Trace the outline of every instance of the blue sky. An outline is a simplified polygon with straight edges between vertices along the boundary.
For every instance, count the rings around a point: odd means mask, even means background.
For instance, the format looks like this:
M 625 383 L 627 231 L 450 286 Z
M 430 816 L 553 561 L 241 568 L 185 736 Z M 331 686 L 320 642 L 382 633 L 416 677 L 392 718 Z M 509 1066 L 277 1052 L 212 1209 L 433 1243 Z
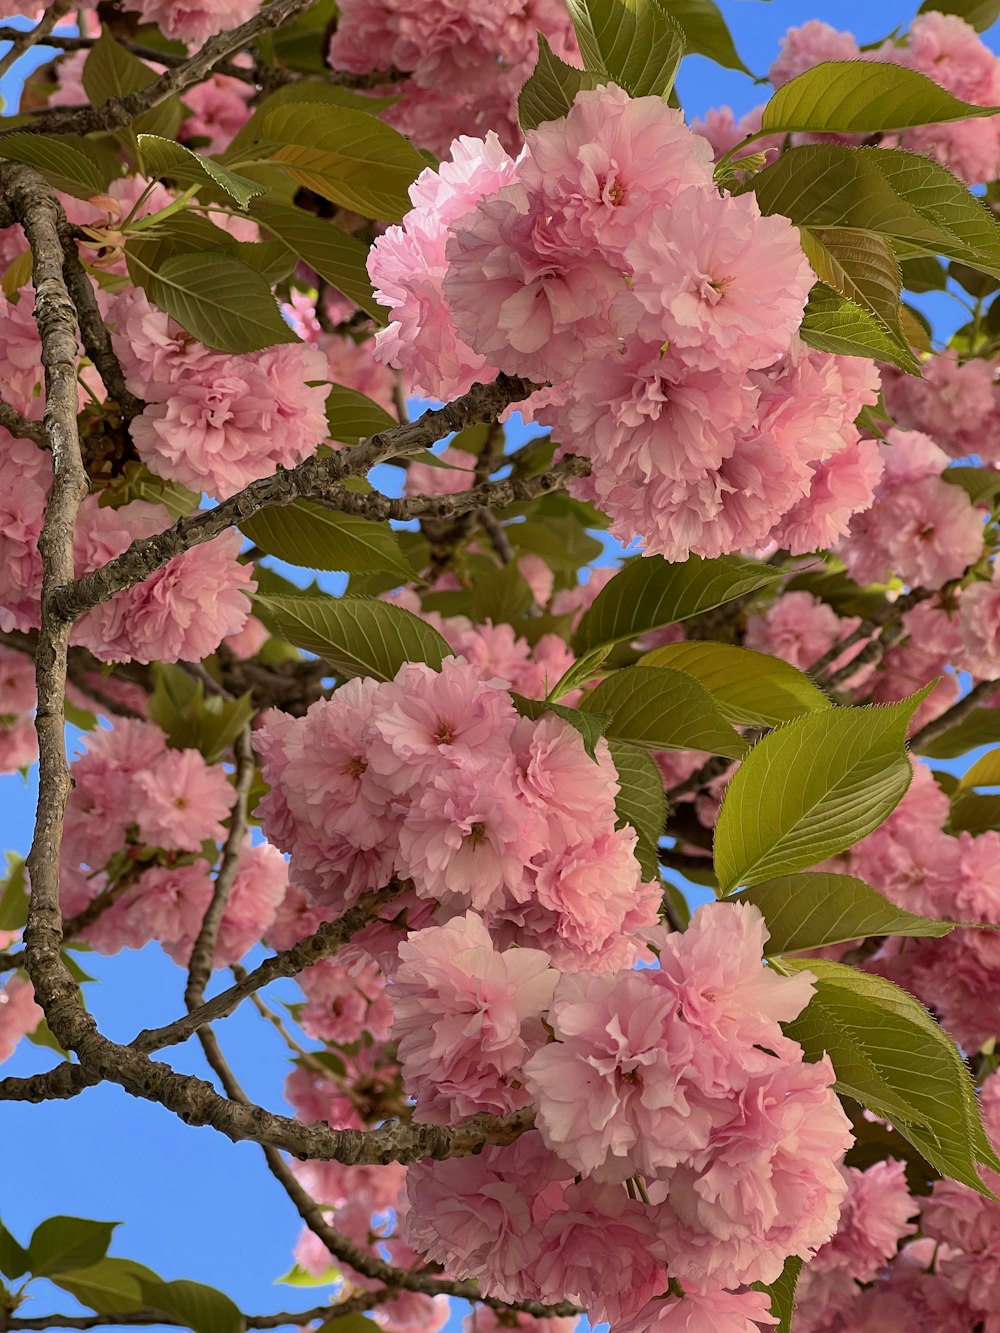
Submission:
M 0 1140 L 6 1149 L 0 1180 L 2 1220 L 23 1242 L 39 1221 L 55 1212 L 124 1221 L 111 1252 L 143 1261 L 167 1278 L 186 1277 L 217 1285 L 250 1312 L 310 1306 L 322 1293 L 272 1285 L 290 1265 L 290 1252 L 299 1231 L 298 1220 L 252 1144 L 233 1145 L 210 1129 L 189 1129 L 162 1108 L 134 1099 L 116 1087 L 101 1086 L 70 1102 L 34 1106 L 0 1103 Z M 855 0 L 807 4 L 794 0 L 723 0 L 721 5 L 747 66 L 763 75 L 776 54 L 780 36 L 789 27 L 815 16 L 854 32 L 862 43 L 874 42 L 911 17 L 915 4 L 888 0 L 863 4 Z M 86 965 L 101 981 L 87 988 L 88 1002 L 109 1036 L 127 1040 L 140 1028 L 168 1021 L 182 1010 L 183 974 L 153 946 L 138 954 L 126 952 L 113 959 L 87 958 Z M 221 1023 L 218 1033 L 247 1092 L 267 1106 L 281 1108 L 280 1089 L 287 1063 L 279 1035 L 252 1010 Z M 678 87 L 685 107 L 692 116 L 725 102 L 740 114 L 764 98 L 750 80 L 696 57 L 684 61 Z M 15 777 L 0 778 L 0 847 L 27 850 L 35 799 L 33 785 Z M 27 1073 L 49 1065 L 50 1053 L 25 1044 L 0 1073 Z M 52 1297 L 39 1283 L 39 1298 L 25 1314 L 75 1307 L 69 1296 Z M 190 1044 L 173 1052 L 179 1068 L 206 1074 L 195 1045 Z M 8 106 L 15 104 L 18 79 L 6 76 L 0 86 Z M 275 988 L 271 996 L 291 998 L 295 990 Z M 996 31 L 985 37 L 996 48 Z

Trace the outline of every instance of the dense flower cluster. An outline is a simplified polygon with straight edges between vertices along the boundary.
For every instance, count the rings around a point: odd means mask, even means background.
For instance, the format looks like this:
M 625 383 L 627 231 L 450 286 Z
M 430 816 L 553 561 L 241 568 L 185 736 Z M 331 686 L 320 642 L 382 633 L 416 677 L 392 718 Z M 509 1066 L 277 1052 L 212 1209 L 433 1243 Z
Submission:
M 628 964 L 640 948 L 635 931 L 656 921 L 657 886 L 644 883 L 634 856 L 635 832 L 616 828 L 617 776 L 605 742 L 599 742 L 596 764 L 586 753 L 580 733 L 557 717 L 519 718 L 503 684 L 463 658 L 448 658 L 439 674 L 418 664 L 404 666 L 393 681 L 352 680 L 300 719 L 272 712 L 258 738 L 264 774 L 273 789 L 260 804 L 267 836 L 291 856 L 291 880 L 335 916 L 360 896 L 397 878 L 412 881 L 413 909 L 420 921 L 473 909 L 486 915 L 493 929 L 546 949 L 563 968 L 600 969 Z
M 554 0 L 385 0 L 344 0 L 328 54 L 332 67 L 362 73 L 374 70 L 396 70 L 410 76 L 399 87 L 400 98 L 385 117 L 420 145 L 443 157 L 451 140 L 463 133 L 494 130 L 512 151 L 520 144 L 516 98 L 537 57 L 539 31 L 559 56 L 575 63 L 578 58 L 575 35 L 565 6 Z
M 425 392 L 447 396 L 500 369 L 553 385 L 534 400 L 535 419 L 551 426 L 566 450 L 588 454 L 592 476 L 574 487 L 611 515 L 616 537 L 642 536 L 646 550 L 682 560 L 691 552 L 709 556 L 775 540 L 797 553 L 828 544 L 845 532 L 849 516 L 867 507 L 882 469 L 874 444 L 861 441 L 853 419 L 877 398 L 877 377 L 870 363 L 809 351 L 796 334 L 814 276 L 786 219 L 761 216 L 752 195 L 721 196 L 713 185 L 709 150 L 659 98 L 632 99 L 612 85 L 579 95 L 568 116 L 528 132 L 526 152 L 514 163 L 495 140 L 460 140 L 439 173 L 425 172 L 410 191 L 414 209 L 373 248 L 369 272 L 393 319 L 378 341 L 379 355 L 409 372 Z

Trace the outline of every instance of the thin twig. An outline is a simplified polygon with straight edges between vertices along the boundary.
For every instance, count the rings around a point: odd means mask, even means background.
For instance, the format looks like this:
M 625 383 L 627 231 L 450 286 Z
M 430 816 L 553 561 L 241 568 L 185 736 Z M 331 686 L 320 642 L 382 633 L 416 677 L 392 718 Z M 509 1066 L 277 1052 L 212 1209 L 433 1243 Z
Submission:
M 54 28 L 68 13 L 72 7 L 73 0 L 54 0 L 35 26 L 27 31 L 13 30 L 17 35 L 11 38 L 11 47 L 0 60 L 0 78 L 30 49 L 47 38 Z
M 42 1333 L 48 1329 L 92 1330 L 104 1327 L 140 1327 L 149 1325 L 188 1326 L 173 1317 L 151 1309 L 116 1314 L 70 1315 L 57 1314 L 27 1318 L 8 1316 L 6 1324 L 0 1326 L 13 1333 Z M 317 1306 L 305 1311 L 242 1316 L 245 1327 L 249 1330 L 273 1329 L 289 1325 L 301 1328 L 318 1320 L 329 1321 L 363 1312 L 379 1304 L 386 1299 L 386 1293 L 362 1291 L 337 1304 Z
M 966 717 L 984 700 L 1000 691 L 1000 678 L 983 680 L 973 687 L 950 708 L 936 718 L 928 722 L 911 737 L 909 743 L 911 749 L 919 753 L 927 744 L 957 725 Z
M 39 422 L 32 422 L 21 413 L 6 402 L 0 399 L 0 425 L 9 431 L 12 435 L 31 440 L 42 448 L 48 448 L 48 441 L 43 424 Z

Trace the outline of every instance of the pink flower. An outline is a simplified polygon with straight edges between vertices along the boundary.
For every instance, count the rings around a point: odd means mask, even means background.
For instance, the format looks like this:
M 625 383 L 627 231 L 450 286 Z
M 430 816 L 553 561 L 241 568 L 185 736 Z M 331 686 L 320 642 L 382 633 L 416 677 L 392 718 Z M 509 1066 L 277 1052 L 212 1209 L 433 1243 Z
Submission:
M 421 779 L 427 784 L 411 806 L 399 833 L 398 873 L 413 880 L 417 895 L 438 900 L 453 908 L 471 906 L 481 911 L 498 911 L 509 900 L 522 903 L 530 896 L 529 863 L 545 850 L 546 822 L 542 815 L 516 795 L 516 769 L 512 758 L 502 764 L 468 757 L 448 764 L 448 759 Z
M 221 766 L 209 766 L 196 749 L 165 750 L 155 766 L 137 774 L 136 791 L 141 801 L 135 813 L 141 838 L 150 845 L 193 852 L 199 851 L 204 840 L 219 841 L 226 836 L 221 821 L 229 816 L 233 800 L 232 788 Z
M 959 628 L 963 645 L 962 664 L 979 677 L 989 679 L 1000 674 L 1000 579 L 995 565 L 992 579 L 988 582 L 978 581 L 964 589 L 959 606 Z
M 170 388 L 163 401 L 151 403 L 131 425 L 131 434 L 141 458 L 157 475 L 224 499 L 278 466 L 291 466 L 308 456 L 328 433 L 325 413 L 327 360 L 319 350 L 305 345 L 280 345 L 243 357 L 231 357 L 216 352 L 201 356 Z
M 796 230 L 781 216 L 762 217 L 753 195 L 719 196 L 714 189 L 691 189 L 679 194 L 668 214 L 660 216 L 627 246 L 626 256 L 634 274 L 634 293 L 648 313 L 641 328 L 651 341 L 665 337 L 686 362 L 705 369 L 721 364 L 743 370 L 766 367 L 785 352 L 801 320 L 806 298 L 815 278 L 802 253 Z
M 841 1168 L 849 1187 L 842 1206 L 837 1230 L 833 1238 L 817 1252 L 811 1266 L 817 1270 L 843 1271 L 859 1282 L 873 1281 L 882 1266 L 894 1257 L 901 1241 L 917 1229 L 910 1221 L 919 1211 L 919 1204 L 908 1192 L 903 1161 L 891 1160 L 878 1162 L 864 1171 L 851 1167 Z
M 578 1323 L 577 1316 L 537 1318 L 522 1312 L 502 1312 L 503 1324 L 499 1312 L 489 1306 L 476 1303 L 462 1321 L 462 1333 L 501 1333 L 505 1329 L 513 1328 L 523 1333 L 574 1333 Z
M 168 37 L 198 45 L 217 33 L 234 28 L 249 19 L 258 7 L 255 0 L 186 0 L 129 0 L 128 8 L 139 12 L 142 22 L 153 23 Z
M 416 1119 L 444 1123 L 482 1111 L 502 1113 L 527 1104 L 521 1071 L 524 1062 L 546 1039 L 540 1016 L 549 1009 L 558 976 L 545 953 L 521 947 L 498 953 L 481 918 L 471 912 L 442 926 L 411 933 L 399 947 L 400 965 L 388 988 L 394 1011 L 393 1029 L 407 1091 L 417 1099 Z
M 641 1202 L 629 1199 L 622 1188 L 585 1181 L 566 1188 L 564 1199 L 565 1207 L 553 1213 L 545 1224 L 533 1272 L 547 1302 L 555 1303 L 568 1298 L 584 1307 L 593 1323 L 607 1318 L 615 1324 L 636 1312 L 644 1303 L 666 1289 L 668 1279 L 663 1248 L 652 1227 L 651 1210 Z
M 688 186 L 712 188 L 711 154 L 707 145 L 684 125 L 681 113 L 666 107 L 659 97 L 631 98 L 618 86 L 611 84 L 580 93 L 566 116 L 527 131 L 528 152 L 518 171 L 519 182 L 542 201 L 542 207 L 556 218 L 562 242 L 586 253 L 596 250 L 617 267 L 638 224 L 661 210 L 671 208 L 679 192 Z
M 848 535 L 850 517 L 870 508 L 884 467 L 875 441 L 858 439 L 814 467 L 808 494 L 786 513 L 770 534 L 771 540 L 795 555 L 831 546 Z
M 15 973 L 4 984 L 0 984 L 0 1064 L 10 1058 L 21 1038 L 35 1029 L 45 1016 L 34 998 L 34 992 L 30 981 L 19 973 Z
M 479 1156 L 420 1162 L 409 1169 L 406 1182 L 409 1207 L 403 1224 L 407 1241 L 430 1261 L 443 1264 L 447 1271 L 477 1279 L 483 1292 L 505 1300 L 540 1299 L 540 1291 L 531 1274 L 541 1245 L 540 1228 L 562 1201 L 563 1182 L 571 1177 L 571 1170 L 546 1149 L 538 1133 L 524 1133 L 508 1148 L 487 1147 Z
M 392 1022 L 392 1007 L 385 993 L 385 979 L 375 962 L 360 963 L 342 956 L 324 959 L 300 973 L 299 982 L 308 1002 L 299 1017 L 303 1030 L 318 1040 L 346 1044 L 359 1041 L 366 1032 L 378 1040 L 385 1040 Z
M 779 656 L 797 668 L 806 669 L 827 652 L 838 640 L 847 636 L 860 622 L 858 618 L 841 618 L 826 604 L 806 591 L 793 591 L 781 595 L 763 615 L 748 615 L 745 639 L 746 647 Z
M 798 27 L 790 28 L 781 41 L 781 53 L 771 66 L 768 76 L 775 90 L 819 63 L 860 59 L 861 53 L 857 42 L 852 33 L 838 31 L 828 24 L 817 19 L 813 19 Z
M 418 390 L 447 399 L 467 391 L 476 380 L 489 381 L 496 371 L 459 336 L 444 299 L 442 283 L 447 267 L 445 252 L 449 225 L 470 210 L 481 197 L 493 194 L 513 177 L 514 163 L 493 133 L 483 140 L 461 137 L 452 144 L 450 161 L 444 161 L 438 171 L 425 170 L 409 190 L 414 206 L 399 226 L 391 227 L 373 244 L 367 265 L 377 299 L 394 313 L 391 322 L 375 336 L 378 359 L 407 373 Z
M 468 490 L 477 483 L 474 475 L 477 458 L 461 449 L 449 447 L 438 456 L 446 466 L 440 467 L 414 460 L 409 465 L 405 473 L 404 491 L 406 495 L 448 495 Z
M 286 893 L 288 880 L 287 864 L 277 849 L 266 843 L 255 846 L 246 846 L 240 853 L 237 872 L 218 931 L 214 963 L 216 967 L 227 966 L 239 961 L 267 932 Z
M 779 1321 L 770 1314 L 770 1299 L 767 1294 L 748 1290 L 740 1292 L 718 1291 L 701 1292 L 686 1285 L 683 1298 L 668 1297 L 652 1300 L 625 1323 L 616 1326 L 616 1333 L 757 1333 L 761 1326 L 773 1326 Z
M 250 116 L 248 103 L 253 95 L 253 86 L 237 78 L 215 73 L 203 82 L 185 90 L 184 102 L 190 113 L 180 126 L 177 133 L 178 140 L 196 141 L 201 151 L 213 154 L 223 152 Z
M 30 629 L 38 624 L 38 602 L 41 585 L 41 560 L 37 546 L 51 481 L 51 456 L 31 441 L 16 438 L 0 427 L 0 629 Z
M 199 859 L 192 864 L 173 867 L 154 866 L 144 873 L 136 889 L 118 903 L 126 917 L 131 938 L 120 942 L 136 948 L 150 939 L 158 940 L 166 953 L 177 963 L 186 965 L 211 900 L 213 888 L 209 864 Z
M 847 1186 L 836 1163 L 853 1141 L 849 1122 L 832 1088 L 835 1074 L 827 1056 L 814 1063 L 785 1063 L 771 1059 L 769 1070 L 752 1078 L 735 1103 L 728 1102 L 729 1122 L 712 1130 L 708 1146 L 670 1173 L 668 1202 L 662 1205 L 657 1226 L 669 1245 L 674 1272 L 684 1284 L 732 1287 L 756 1281 L 768 1283 L 778 1278 L 787 1255 L 796 1254 L 807 1260 L 833 1235 Z
M 185 331 L 168 316 L 151 305 L 142 289 L 130 286 L 112 297 L 109 304 L 109 321 L 112 326 L 112 344 L 121 364 L 130 391 L 151 401 L 166 401 L 177 386 L 197 371 L 200 364 L 210 363 L 215 355 Z
M 690 1038 L 676 1018 L 676 1001 L 645 972 L 626 972 L 618 976 L 562 976 L 548 1020 L 557 1040 L 539 1050 L 524 1067 L 526 1086 L 538 1103 L 537 1124 L 545 1144 L 576 1170 L 603 1180 L 620 1181 L 637 1172 L 654 1176 L 660 1167 L 671 1167 L 707 1143 L 711 1120 L 701 1107 L 688 1103 L 683 1077 L 691 1055 Z
M 446 250 L 449 267 L 442 286 L 458 331 L 477 352 L 510 373 L 539 381 L 568 379 L 588 356 L 615 349 L 621 318 L 634 326 L 629 298 L 619 272 L 593 255 L 582 255 L 563 240 L 540 198 L 515 183 L 484 199 L 454 225 Z
M 255 589 L 255 581 L 236 557 L 243 543 L 239 533 L 232 529 L 209 542 L 192 547 L 140 583 L 87 612 L 75 625 L 74 641 L 88 648 L 100 661 L 198 661 L 214 652 L 223 638 L 242 629 L 251 610 L 247 590 Z M 169 526 L 171 517 L 163 507 L 136 500 L 118 509 L 100 508 L 92 496 L 84 503 L 74 540 L 78 572 L 88 572 L 125 551 L 132 541 L 153 535 Z
M 995 382 L 995 368 L 989 361 L 977 359 L 959 363 L 954 353 L 947 351 L 929 358 L 922 364 L 922 377 L 911 376 L 885 366 L 882 373 L 884 395 L 887 408 L 900 426 L 906 429 L 925 433 L 953 458 L 964 458 L 976 453 L 989 463 L 1000 461 L 1000 446 L 993 420 L 1000 408 L 1000 393 Z
M 380 691 L 378 712 L 372 721 L 373 734 L 368 757 L 369 767 L 396 793 L 419 787 L 430 777 L 452 765 L 495 759 L 500 762 L 509 754 L 509 742 L 517 716 L 509 696 L 499 682 L 484 682 L 476 668 L 458 658 L 446 658 L 439 673 L 421 664 L 408 664 Z

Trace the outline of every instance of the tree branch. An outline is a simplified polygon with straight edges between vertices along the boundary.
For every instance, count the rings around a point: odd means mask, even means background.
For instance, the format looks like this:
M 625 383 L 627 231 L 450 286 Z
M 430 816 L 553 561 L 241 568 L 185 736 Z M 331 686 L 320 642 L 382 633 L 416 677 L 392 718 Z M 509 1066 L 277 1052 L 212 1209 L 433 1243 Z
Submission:
M 58 1314 L 28 1318 L 9 1316 L 4 1328 L 12 1333 L 17 1331 L 42 1333 L 49 1329 L 67 1329 L 88 1330 L 106 1327 L 139 1327 L 153 1324 L 186 1327 L 173 1318 L 154 1310 L 141 1310 L 119 1314 L 65 1315 Z M 365 1311 L 382 1302 L 388 1293 L 376 1291 L 356 1293 L 344 1301 L 333 1305 L 317 1306 L 305 1311 L 242 1316 L 247 1330 L 270 1329 L 291 1325 L 301 1327 L 318 1320 L 329 1321 Z
M 12 435 L 31 440 L 41 447 L 48 448 L 48 439 L 42 423 L 30 421 L 21 413 L 4 401 L 0 400 L 0 425 L 9 431 Z
M 172 527 L 148 539 L 136 540 L 123 554 L 62 590 L 55 603 L 59 616 L 68 622 L 120 591 L 142 581 L 183 551 L 212 539 L 266 507 L 285 505 L 296 499 L 317 494 L 351 476 L 360 475 L 389 458 L 420 451 L 444 437 L 470 425 L 492 420 L 509 405 L 528 396 L 536 386 L 525 380 L 501 375 L 491 384 L 473 386 L 468 393 L 441 408 L 428 410 L 415 422 L 402 424 L 324 457 L 313 457 L 289 470 L 284 469 L 252 483 L 213 509 L 180 518 Z
M 981 702 L 1000 690 L 1000 678 L 981 681 L 973 687 L 950 708 L 936 718 L 928 722 L 909 739 L 910 750 L 918 752 L 930 742 L 964 720 Z
M 215 879 L 213 893 L 192 951 L 184 997 L 189 1013 L 203 1002 L 205 988 L 211 976 L 218 932 L 238 870 L 241 851 L 247 828 L 248 798 L 255 770 L 255 760 L 251 744 L 250 729 L 245 727 L 234 744 L 236 767 L 236 794 L 230 817 L 230 826 L 223 849 L 220 867 Z
M 56 108 L 12 128 L 0 131 L 0 140 L 9 133 L 70 134 L 81 135 L 124 128 L 137 117 L 205 79 L 227 57 L 243 49 L 264 32 L 278 28 L 310 4 L 310 0 L 272 0 L 246 22 L 231 30 L 212 37 L 197 52 L 155 79 L 144 88 L 119 98 L 111 98 L 100 106 L 77 110 Z
M 8 71 L 25 52 L 48 37 L 54 28 L 69 12 L 72 7 L 72 0 L 54 0 L 34 27 L 26 31 L 15 29 L 11 30 L 15 35 L 10 38 L 11 48 L 0 60 L 0 77 Z

